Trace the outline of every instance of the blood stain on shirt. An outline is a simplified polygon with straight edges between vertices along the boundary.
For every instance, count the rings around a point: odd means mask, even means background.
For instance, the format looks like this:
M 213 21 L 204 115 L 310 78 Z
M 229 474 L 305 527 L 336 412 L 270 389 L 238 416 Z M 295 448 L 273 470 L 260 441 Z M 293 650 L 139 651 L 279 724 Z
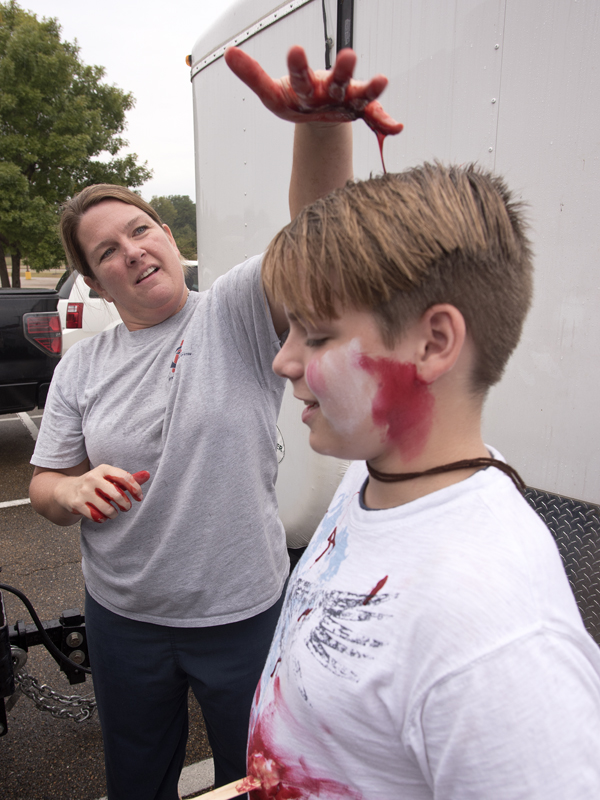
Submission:
M 279 657 L 276 662 L 272 672 L 271 671 L 270 678 L 273 678 L 277 669 L 278 666 L 281 662 L 281 657 Z M 257 689 L 256 696 L 256 700 L 258 701 L 260 693 L 260 683 Z
M 270 729 L 274 716 L 280 716 L 287 719 L 293 726 L 293 717 L 282 696 L 280 678 L 275 678 L 273 685 L 274 694 L 273 699 L 267 710 L 260 715 L 251 729 L 248 747 L 248 775 L 257 778 L 261 784 L 260 788 L 251 791 L 252 800 L 295 800 L 306 797 L 325 797 L 331 800 L 358 800 L 363 796 L 348 786 L 335 780 L 314 776 L 304 758 L 296 753 L 288 759 L 277 746 Z
M 327 540 L 328 542 L 327 546 L 323 552 L 315 559 L 315 563 L 319 561 L 329 550 L 335 547 L 336 536 L 337 530 L 337 525 L 333 530 L 329 536 Z
M 362 605 L 367 605 L 377 594 L 381 590 L 388 580 L 388 576 L 387 575 L 379 581 L 377 583 L 363 601 Z

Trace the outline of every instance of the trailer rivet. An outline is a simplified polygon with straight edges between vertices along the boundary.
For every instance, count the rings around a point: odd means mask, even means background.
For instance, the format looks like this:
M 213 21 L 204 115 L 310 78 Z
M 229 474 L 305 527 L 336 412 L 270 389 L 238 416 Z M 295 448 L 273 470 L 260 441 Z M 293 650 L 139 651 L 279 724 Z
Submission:
M 496 98 L 492 98 L 491 103 L 494 104 L 497 102 Z
M 75 648 L 80 646 L 83 642 L 83 635 L 79 632 L 71 632 L 66 638 L 66 644 L 70 647 Z
M 496 50 L 498 50 L 500 46 L 499 44 L 496 44 L 495 47 Z
M 84 652 L 80 650 L 74 650 L 69 656 L 70 660 L 77 664 L 82 664 L 85 660 L 86 657 Z
M 489 147 L 488 150 L 488 152 L 491 152 L 489 153 L 493 152 L 493 147 Z

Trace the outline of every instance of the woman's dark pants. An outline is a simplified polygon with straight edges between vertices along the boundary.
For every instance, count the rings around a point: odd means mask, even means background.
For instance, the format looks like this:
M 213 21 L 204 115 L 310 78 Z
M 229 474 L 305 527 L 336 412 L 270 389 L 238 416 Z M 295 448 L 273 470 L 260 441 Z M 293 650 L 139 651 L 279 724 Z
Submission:
M 109 800 L 178 800 L 177 784 L 184 761 L 188 727 L 188 687 L 192 689 L 201 707 L 215 763 L 215 787 L 246 776 L 246 747 L 250 707 L 268 652 L 281 607 L 283 598 L 267 611 L 241 622 L 202 628 L 174 628 L 130 620 L 106 610 L 86 594 L 85 617 L 93 679 L 104 743 L 108 796 Z

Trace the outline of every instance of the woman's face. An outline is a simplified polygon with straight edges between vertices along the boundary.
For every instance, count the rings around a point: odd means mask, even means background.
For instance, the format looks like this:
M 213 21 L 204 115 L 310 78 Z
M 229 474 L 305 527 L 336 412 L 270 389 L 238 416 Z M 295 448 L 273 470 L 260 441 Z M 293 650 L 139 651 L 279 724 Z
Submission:
M 178 312 L 183 306 L 187 297 L 187 289 L 177 247 L 169 228 L 158 224 L 142 210 L 135 206 L 113 199 L 103 201 L 87 210 L 79 224 L 78 239 L 95 277 L 84 280 L 105 299 L 114 303 L 128 329 L 135 330 L 156 325 Z

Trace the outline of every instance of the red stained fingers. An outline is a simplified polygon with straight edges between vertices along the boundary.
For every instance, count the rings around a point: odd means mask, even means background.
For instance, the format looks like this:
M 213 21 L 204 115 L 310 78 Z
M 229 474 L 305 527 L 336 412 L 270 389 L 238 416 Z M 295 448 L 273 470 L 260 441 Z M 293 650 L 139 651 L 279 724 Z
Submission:
M 279 88 L 276 83 L 262 68 L 259 63 L 243 51 L 235 47 L 231 47 L 226 50 L 224 55 L 226 63 L 238 78 L 254 91 L 268 109 L 274 111 L 276 106 L 281 101 Z
M 352 93 L 348 93 L 352 79 L 354 70 L 356 63 L 356 54 L 349 48 L 343 50 L 338 54 L 333 67 L 327 79 L 327 85 L 328 96 L 337 103 L 343 103 L 345 100 L 352 99 Z M 362 85 L 355 82 L 356 88 Z M 377 95 L 369 99 L 374 99 Z
M 383 108 L 378 101 L 373 101 L 366 106 L 363 112 L 362 116 L 367 125 L 375 132 L 386 136 L 399 134 L 403 129 L 403 124 L 395 121 Z
M 131 509 L 132 504 L 127 492 L 136 500 L 140 502 L 143 496 L 139 490 L 135 488 L 134 484 L 123 477 L 112 475 L 105 475 L 104 478 L 121 496 L 116 498 L 99 488 L 94 489 L 96 495 L 113 509 L 115 506 L 121 511 L 125 512 Z M 99 509 L 94 503 L 86 502 L 85 504 L 89 511 L 92 520 L 99 523 L 103 522 L 111 517 Z M 150 479 L 150 474 L 147 470 L 142 470 L 132 474 L 133 481 L 139 484 L 144 484 Z M 73 509 L 71 513 L 80 513 Z
M 280 117 L 292 122 L 320 121 L 325 122 L 343 122 L 363 118 L 372 130 L 384 136 L 395 135 L 403 129 L 403 125 L 397 122 L 384 111 L 377 99 L 387 86 L 387 78 L 379 74 L 367 81 L 357 81 L 352 78 L 356 62 L 356 54 L 350 49 L 341 50 L 331 71 L 314 71 L 310 68 L 303 47 L 293 46 L 288 53 L 289 76 L 274 81 L 253 58 L 239 48 L 229 47 L 225 53 L 225 60 L 234 73 L 253 91 L 270 111 Z
M 122 511 L 128 511 L 131 506 L 131 502 L 120 486 L 113 482 L 115 481 L 108 479 L 115 487 L 120 494 L 126 501 L 126 505 L 122 506 L 118 501 L 119 500 L 108 495 L 100 489 L 95 490 L 96 495 L 102 499 L 109 504 L 113 503 Z
M 91 503 L 87 502 L 85 504 L 89 510 L 93 521 L 98 523 L 102 523 L 109 518 L 101 512 L 100 512 L 98 508 Z M 75 511 L 74 511 L 71 513 L 80 513 Z
M 304 49 L 299 46 L 293 46 L 288 53 L 288 65 L 291 88 L 299 98 L 309 101 L 314 97 L 316 78 L 309 66 Z
M 128 497 L 125 493 L 127 490 L 131 495 L 136 501 L 140 501 L 142 497 L 141 493 L 136 490 L 133 484 L 129 482 L 124 478 L 110 475 L 106 475 L 105 480 L 109 481 L 117 490 L 130 506 L 130 501 Z M 122 510 L 128 510 L 128 508 L 124 509 L 119 506 Z M 118 502 L 115 499 L 114 502 Z

